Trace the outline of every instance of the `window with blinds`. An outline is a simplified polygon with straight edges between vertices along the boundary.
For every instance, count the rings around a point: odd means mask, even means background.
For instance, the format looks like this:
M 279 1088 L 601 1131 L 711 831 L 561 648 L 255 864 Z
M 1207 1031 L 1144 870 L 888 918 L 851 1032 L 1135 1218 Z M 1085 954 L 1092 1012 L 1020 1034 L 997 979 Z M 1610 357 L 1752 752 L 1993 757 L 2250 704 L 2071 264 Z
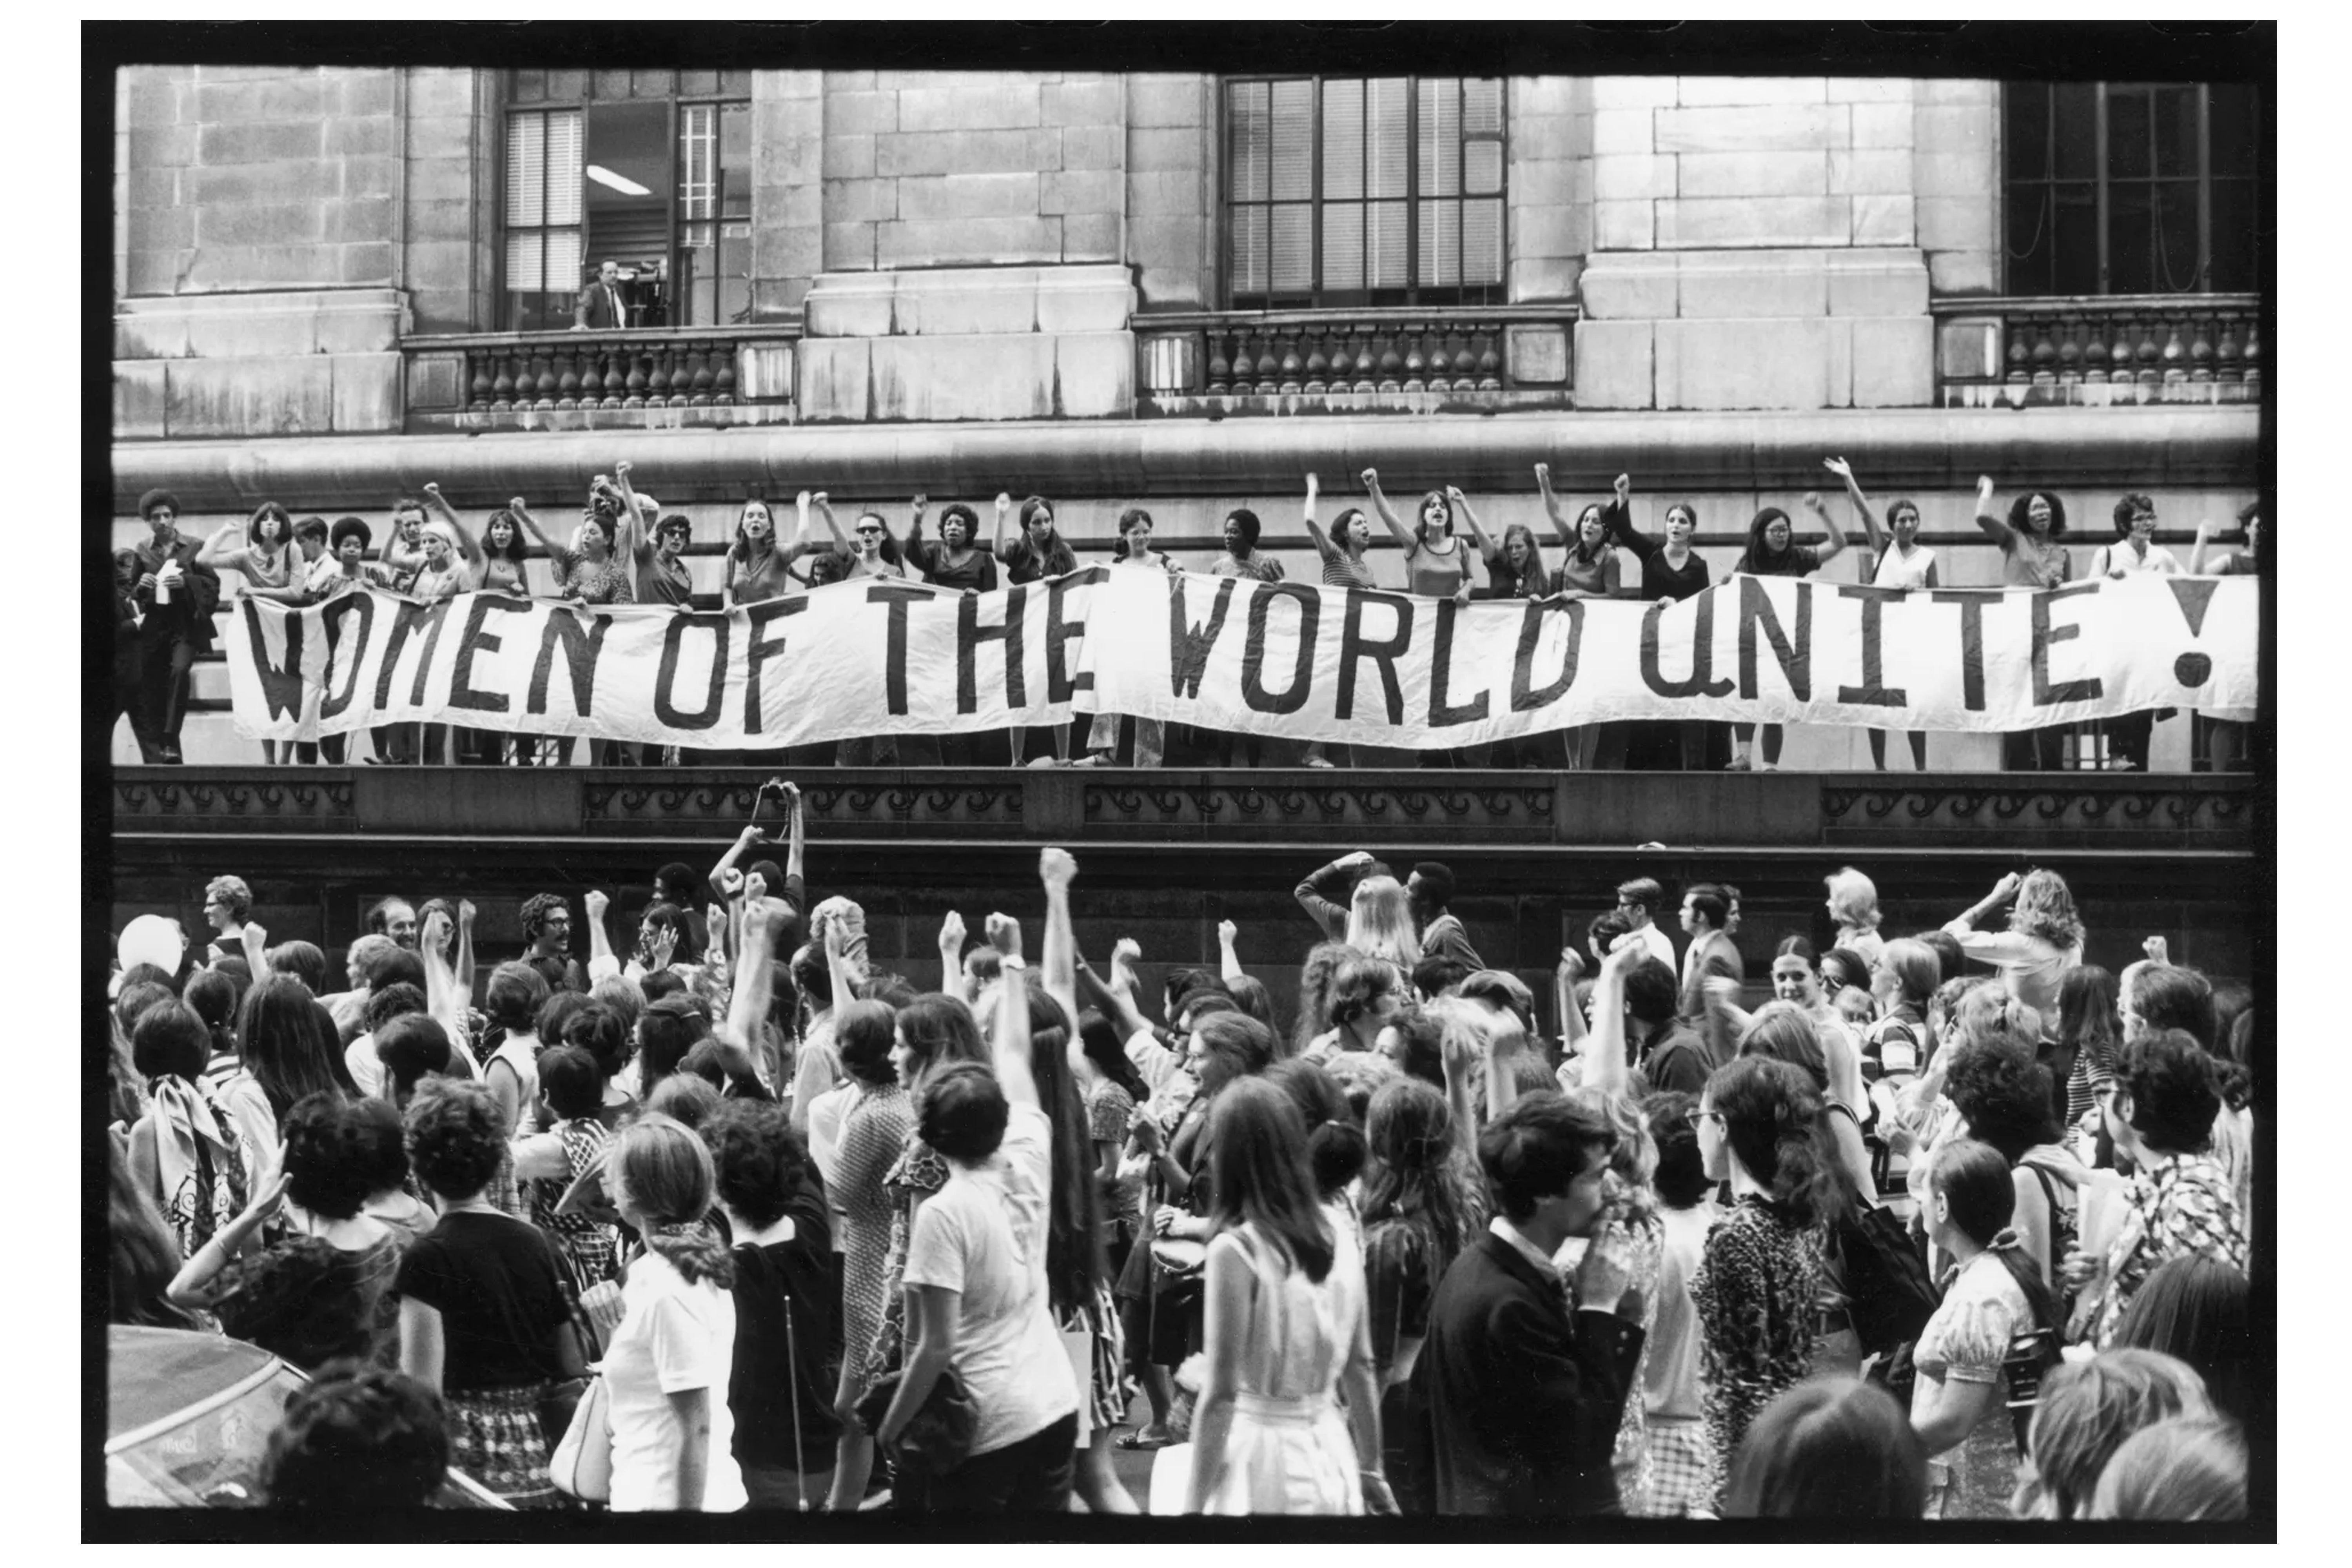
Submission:
M 570 325 L 573 301 L 583 284 L 582 110 L 570 110 L 516 113 L 508 119 L 505 201 L 505 274 L 509 328 L 533 330 Z
M 567 329 L 593 265 L 609 257 L 620 263 L 632 323 L 650 326 L 720 324 L 751 319 L 750 71 L 545 68 L 509 72 L 501 246 L 505 289 L 501 326 L 520 331 Z
M 2255 90 L 2245 83 L 2008 83 L 2003 91 L 2003 202 L 2008 288 L 2012 294 L 2086 295 L 2250 291 L 2257 287 L 2255 262 L 2260 144 Z
M 1504 281 L 1504 101 L 1500 79 L 1297 79 L 1229 81 L 1226 160 L 1229 295 L 1236 308 L 1501 303 Z

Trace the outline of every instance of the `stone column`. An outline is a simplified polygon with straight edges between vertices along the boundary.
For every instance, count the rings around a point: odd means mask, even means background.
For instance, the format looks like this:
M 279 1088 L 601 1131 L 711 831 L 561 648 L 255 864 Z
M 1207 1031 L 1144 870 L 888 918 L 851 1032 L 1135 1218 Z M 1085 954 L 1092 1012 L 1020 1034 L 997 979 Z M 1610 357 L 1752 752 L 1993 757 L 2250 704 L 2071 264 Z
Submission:
M 1907 80 L 1805 78 L 1602 78 L 1592 82 L 1591 152 L 1596 248 L 1581 273 L 1584 317 L 1577 331 L 1577 397 L 1581 407 L 1696 409 L 1925 406 L 1933 394 L 1933 327 L 1927 313 L 1928 269 L 1919 241 L 1914 146 L 1915 84 Z
M 1112 75 L 1067 73 L 827 72 L 822 100 L 823 268 L 807 289 L 798 403 L 804 420 L 950 420 L 1103 416 L 1130 411 L 1134 398 L 1133 277 L 1121 259 L 1126 191 L 1121 83 Z
M 407 303 L 400 268 L 407 171 L 402 138 L 404 73 L 392 68 L 131 67 L 122 100 L 128 123 L 125 293 L 115 316 L 115 425 L 117 437 L 193 438 L 397 431 L 402 418 L 399 337 Z

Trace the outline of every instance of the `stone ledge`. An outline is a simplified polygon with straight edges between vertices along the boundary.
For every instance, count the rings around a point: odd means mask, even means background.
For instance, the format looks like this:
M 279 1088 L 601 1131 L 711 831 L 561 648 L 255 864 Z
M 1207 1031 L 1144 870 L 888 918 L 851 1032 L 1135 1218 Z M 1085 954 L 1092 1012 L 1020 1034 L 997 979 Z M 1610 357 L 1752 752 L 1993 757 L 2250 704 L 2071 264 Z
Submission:
M 1137 303 L 1130 268 L 1117 265 L 1075 265 L 824 274 L 812 280 L 804 303 L 805 331 L 812 338 L 866 338 L 1111 331 L 1126 328 Z
M 114 320 L 114 356 L 118 361 L 374 353 L 396 349 L 409 312 L 404 290 L 385 287 L 341 289 L 296 289 L 257 293 L 135 297 L 121 300 Z

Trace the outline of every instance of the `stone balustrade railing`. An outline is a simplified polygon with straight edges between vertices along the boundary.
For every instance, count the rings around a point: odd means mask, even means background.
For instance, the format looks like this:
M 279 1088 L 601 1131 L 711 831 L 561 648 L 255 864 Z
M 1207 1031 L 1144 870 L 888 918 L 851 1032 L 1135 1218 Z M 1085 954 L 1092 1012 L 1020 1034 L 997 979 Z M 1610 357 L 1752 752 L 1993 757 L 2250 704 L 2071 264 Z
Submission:
M 1944 406 L 2108 405 L 2259 403 L 2263 379 L 2260 298 L 2252 294 L 1937 300 L 1939 391 Z
M 412 431 L 444 429 L 579 429 L 776 423 L 791 420 L 793 397 L 793 353 L 800 325 L 792 322 L 751 327 L 450 335 L 408 338 L 401 345 L 408 363 L 407 427 Z
M 1570 407 L 1572 393 L 1570 344 L 1578 310 L 1572 304 L 1523 307 L 1192 313 L 1138 317 L 1132 325 L 1139 340 L 1140 411 L 1149 414 L 1346 411 L 1437 412 L 1466 408 Z

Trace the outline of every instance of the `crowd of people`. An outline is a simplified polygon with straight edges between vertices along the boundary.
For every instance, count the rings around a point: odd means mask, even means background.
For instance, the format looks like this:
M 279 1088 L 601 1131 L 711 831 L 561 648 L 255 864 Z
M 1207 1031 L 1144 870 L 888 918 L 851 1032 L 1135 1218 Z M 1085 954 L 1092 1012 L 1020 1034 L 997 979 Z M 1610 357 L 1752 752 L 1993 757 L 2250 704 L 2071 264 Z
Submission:
M 159 489 L 139 500 L 149 539 L 114 554 L 114 714 L 128 713 L 144 761 L 177 763 L 192 663 L 211 648 L 227 568 L 248 595 L 304 605 L 370 586 L 428 601 L 475 589 L 597 605 L 693 605 L 691 519 L 635 490 L 625 460 L 593 482 L 578 524 L 563 542 L 551 538 L 519 495 L 471 527 L 431 484 L 394 502 L 382 542 L 361 517 L 294 519 L 275 500 L 202 541 L 181 534 L 177 498 Z M 1669 504 L 1656 537 L 1634 524 L 1630 476 L 1618 475 L 1610 498 L 1570 510 L 1540 463 L 1534 474 L 1552 542 L 1521 521 L 1490 534 L 1461 489 L 1433 489 L 1402 519 L 1369 468 L 1360 475 L 1370 509 L 1345 506 L 1323 527 L 1317 476 L 1307 475 L 1303 522 L 1327 584 L 1456 599 L 1620 599 L 1667 604 L 1691 598 L 1716 579 L 1693 545 L 1699 517 L 1687 500 Z M 955 501 L 939 510 L 936 539 L 925 538 L 929 498 L 915 496 L 903 539 L 881 510 L 862 510 L 845 529 L 825 492 L 799 492 L 788 537 L 766 500 L 744 501 L 721 562 L 719 604 L 730 607 L 792 596 L 824 584 L 866 577 L 912 579 L 972 594 L 1064 575 L 1081 567 L 1047 498 L 996 495 L 989 539 L 973 507 Z M 865 737 L 786 750 L 792 767 L 1128 762 L 1147 768 L 1187 751 L 1214 765 L 1384 766 L 1421 753 L 1223 734 L 1108 714 L 1001 735 Z M 1975 522 L 2000 553 L 2002 585 L 2050 589 L 2084 575 L 2251 574 L 2263 570 L 2259 502 L 2239 512 L 2245 545 L 2210 559 L 2212 525 L 2201 522 L 2188 566 L 2154 541 L 2158 509 L 2144 493 L 2115 503 L 2113 539 L 2079 558 L 2068 544 L 2065 506 L 2054 492 L 2031 489 L 2000 510 L 1990 478 L 1979 480 Z M 1776 769 L 1784 745 L 1782 726 L 1629 721 L 1591 724 L 1445 754 L 1461 766 Z M 1843 458 L 1828 458 L 1861 525 L 1860 582 L 1906 590 L 1944 586 L 1913 500 L 1874 504 Z M 442 725 L 391 724 L 369 731 L 369 763 L 570 763 L 575 742 Z M 1225 512 L 1222 550 L 1207 562 L 1181 563 L 1154 546 L 1150 511 L 1132 505 L 1119 512 L 1110 565 L 1280 582 L 1284 563 L 1260 545 L 1262 520 L 1247 506 Z M 1849 548 L 1849 534 L 1817 492 L 1801 500 L 1824 542 L 1804 543 L 1782 507 L 1757 510 L 1730 573 L 1801 578 L 1824 572 Z M 588 760 L 605 764 L 761 762 L 776 759 L 591 741 Z M 2068 725 L 2005 736 L 2003 767 L 2043 770 L 2064 765 Z M 2154 713 L 2105 721 L 2105 765 L 2145 772 Z M 343 735 L 262 744 L 268 762 L 358 761 Z M 2249 765 L 2242 724 L 2213 720 L 2209 751 L 2218 771 Z M 1369 558 L 1376 518 L 1402 551 L 1402 582 L 1384 584 Z M 1914 769 L 1926 766 L 1927 734 L 1905 732 Z M 1885 731 L 1869 731 L 1873 763 L 1885 767 Z M 304 724 L 315 737 L 319 693 L 311 692 Z
M 1001 900 L 1043 920 L 942 911 L 937 967 L 877 963 L 853 900 L 811 895 L 797 790 L 774 781 L 783 860 L 756 816 L 707 872 L 665 865 L 633 921 L 604 889 L 528 900 L 521 953 L 478 959 L 469 900 L 384 899 L 331 984 L 320 947 L 264 931 L 236 874 L 208 884 L 200 939 L 152 914 L 123 930 L 110 1011 L 110 1317 L 247 1339 L 314 1375 L 272 1441 L 267 1491 L 281 1506 L 423 1500 L 447 1463 L 520 1507 L 1222 1514 L 2221 1520 L 2246 1516 L 2252 1342 L 2253 997 L 2173 962 L 2160 938 L 2118 977 L 2085 962 L 2084 919 L 2056 872 L 2010 875 L 1938 929 L 1886 932 L 1871 878 L 1850 866 L 1826 879 L 1834 946 L 1788 934 L 1760 964 L 1743 943 L 1738 887 L 1630 880 L 1559 962 L 1549 1005 L 1475 950 L 1449 868 L 1349 855 L 1303 879 L 1297 934 L 1249 933 L 1250 947 L 1303 949 L 1294 1005 L 1247 972 L 1230 921 L 1214 967 L 1179 967 L 1149 996 L 1133 941 L 1080 952 L 1076 862 L 1057 848 Z M 1119 1451 L 1153 1450 L 1148 1496 L 1121 1483 Z

